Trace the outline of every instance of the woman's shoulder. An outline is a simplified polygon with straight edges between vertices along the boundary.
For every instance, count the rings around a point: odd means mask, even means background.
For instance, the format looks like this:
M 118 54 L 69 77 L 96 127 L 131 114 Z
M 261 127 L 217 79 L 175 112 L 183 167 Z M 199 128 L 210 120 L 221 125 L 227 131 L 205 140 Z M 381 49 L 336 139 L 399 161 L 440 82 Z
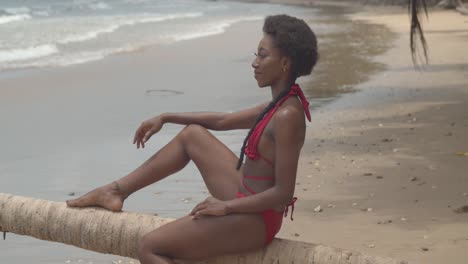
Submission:
M 289 98 L 285 100 L 277 110 L 275 114 L 277 116 L 281 119 L 284 118 L 304 117 L 305 116 L 304 111 L 304 109 L 300 101 L 297 97 L 289 97 Z
M 273 117 L 275 123 L 278 123 L 279 125 L 283 125 L 287 124 L 289 126 L 305 126 L 305 115 L 303 107 L 299 100 L 296 98 L 288 98 L 277 110 Z

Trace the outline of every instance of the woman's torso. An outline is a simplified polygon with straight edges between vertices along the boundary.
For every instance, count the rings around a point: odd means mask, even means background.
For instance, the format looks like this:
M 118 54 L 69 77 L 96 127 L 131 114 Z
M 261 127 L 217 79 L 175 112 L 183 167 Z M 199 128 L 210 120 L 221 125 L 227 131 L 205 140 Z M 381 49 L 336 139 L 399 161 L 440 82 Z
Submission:
M 254 160 L 247 158 L 242 168 L 243 175 L 241 179 L 243 183 L 240 187 L 240 192 L 248 196 L 254 193 L 262 192 L 274 186 L 275 184 L 275 137 L 273 128 L 275 124 L 275 116 L 273 113 L 273 116 L 264 129 L 257 147 L 257 151 L 261 157 Z M 302 111 L 295 111 L 304 116 L 302 105 L 296 96 L 291 96 L 278 107 L 277 112 L 286 107 L 292 107 L 300 109 Z M 284 205 L 273 208 L 280 212 L 284 209 Z M 296 140 L 300 140 L 301 146 L 303 142 L 303 137 Z

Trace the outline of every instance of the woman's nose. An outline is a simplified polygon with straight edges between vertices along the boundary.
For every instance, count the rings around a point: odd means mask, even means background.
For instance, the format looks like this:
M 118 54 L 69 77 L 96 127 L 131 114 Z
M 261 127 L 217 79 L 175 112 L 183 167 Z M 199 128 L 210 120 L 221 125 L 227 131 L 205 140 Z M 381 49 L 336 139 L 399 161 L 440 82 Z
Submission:
M 257 57 L 255 57 L 255 58 L 252 62 L 252 64 L 251 64 L 253 68 L 258 68 L 258 66 Z

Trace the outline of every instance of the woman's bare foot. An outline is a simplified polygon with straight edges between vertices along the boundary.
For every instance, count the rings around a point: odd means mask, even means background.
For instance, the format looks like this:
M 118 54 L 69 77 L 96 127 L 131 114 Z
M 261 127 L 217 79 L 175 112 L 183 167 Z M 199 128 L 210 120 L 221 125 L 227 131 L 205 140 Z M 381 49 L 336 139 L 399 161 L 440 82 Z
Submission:
M 117 182 L 112 183 L 104 186 L 93 190 L 87 193 L 76 199 L 70 200 L 65 201 L 69 207 L 84 207 L 97 206 L 113 211 L 121 211 L 123 206 L 123 202 L 128 195 L 125 193 Z

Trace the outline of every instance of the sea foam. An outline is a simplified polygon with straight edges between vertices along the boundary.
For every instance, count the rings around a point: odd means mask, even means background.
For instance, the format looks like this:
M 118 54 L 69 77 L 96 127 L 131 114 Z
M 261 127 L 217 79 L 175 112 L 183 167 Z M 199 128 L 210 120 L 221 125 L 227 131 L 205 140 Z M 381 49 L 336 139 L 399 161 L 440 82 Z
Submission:
M 67 44 L 75 42 L 81 42 L 86 41 L 97 38 L 100 35 L 113 32 L 124 26 L 130 26 L 143 23 L 151 23 L 182 18 L 191 18 L 203 16 L 203 13 L 183 13 L 185 14 L 162 15 L 148 15 L 144 17 L 137 18 L 133 18 L 116 22 L 116 24 L 80 34 L 71 35 L 66 37 L 58 42 L 60 44 Z
M 20 49 L 0 50 L 0 62 L 9 62 L 26 60 L 30 59 L 34 59 L 47 56 L 58 53 L 58 48 L 54 45 L 42 45 Z
M 32 18 L 30 15 L 26 14 L 17 14 L 19 15 L 14 15 L 0 16 L 0 25 L 3 24 L 14 22 L 22 21 L 27 20 Z
M 219 22 L 214 22 L 210 24 L 201 25 L 198 29 L 193 31 L 189 33 L 185 33 L 170 35 L 163 36 L 163 38 L 172 40 L 176 42 L 181 41 L 199 38 L 205 37 L 218 34 L 221 34 L 225 32 L 225 30 L 234 24 L 245 21 L 249 21 L 262 20 L 264 17 L 250 17 L 231 19 Z

